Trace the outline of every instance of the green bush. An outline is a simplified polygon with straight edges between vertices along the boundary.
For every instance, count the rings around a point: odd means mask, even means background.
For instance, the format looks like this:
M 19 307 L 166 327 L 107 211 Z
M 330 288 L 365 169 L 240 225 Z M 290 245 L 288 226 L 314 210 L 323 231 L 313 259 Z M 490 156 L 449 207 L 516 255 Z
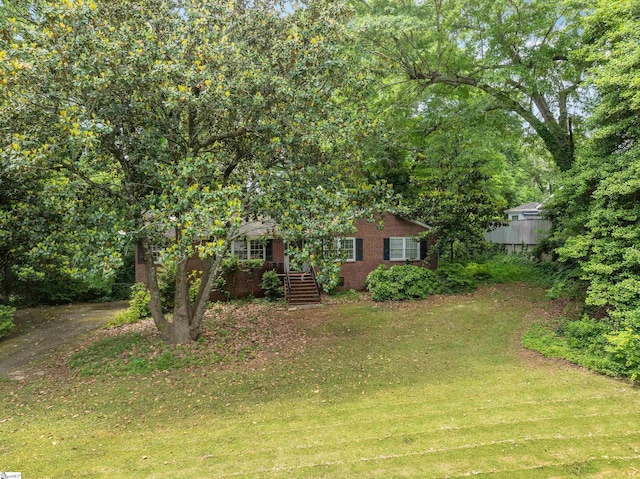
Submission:
M 512 254 L 510 255 L 498 255 L 491 259 L 478 263 L 473 262 L 466 265 L 466 269 L 470 276 L 477 282 L 491 284 L 500 283 L 527 282 L 541 284 L 546 284 L 549 280 L 551 276 L 553 267 L 552 263 L 536 262 L 527 257 L 522 255 Z
M 462 264 L 456 263 L 448 263 L 440 266 L 436 271 L 439 283 L 438 292 L 446 294 L 465 293 L 474 291 L 476 288 L 476 282 L 470 272 Z
M 630 327 L 626 329 L 609 334 L 606 337 L 608 344 L 605 350 L 610 354 L 611 358 L 625 368 L 626 371 L 632 380 L 636 380 L 640 375 L 640 335 Z
M 600 352 L 604 351 L 606 341 L 605 334 L 611 330 L 606 324 L 594 320 L 584 315 L 582 319 L 566 323 L 560 332 L 565 336 L 568 346 L 574 349 L 580 349 L 587 350 L 591 352 Z
M 5 336 L 13 329 L 14 325 L 13 319 L 13 315 L 15 311 L 15 308 L 8 306 L 4 306 L 0 305 L 0 338 Z
M 276 301 L 284 295 L 284 290 L 281 279 L 277 275 L 276 271 L 272 270 L 268 270 L 263 273 L 262 278 L 261 288 L 263 289 L 265 296 L 269 301 Z
M 426 268 L 410 265 L 396 266 L 388 267 L 381 265 L 368 275 L 365 283 L 367 288 L 372 293 L 372 298 L 376 301 L 415 299 L 425 298 L 432 294 L 438 290 L 438 277 L 436 273 Z
M 131 297 L 128 309 L 119 313 L 113 319 L 106 323 L 105 328 L 109 328 L 119 326 L 121 325 L 134 323 L 151 316 L 149 308 L 150 295 L 146 286 L 142 283 L 135 283 L 131 288 Z

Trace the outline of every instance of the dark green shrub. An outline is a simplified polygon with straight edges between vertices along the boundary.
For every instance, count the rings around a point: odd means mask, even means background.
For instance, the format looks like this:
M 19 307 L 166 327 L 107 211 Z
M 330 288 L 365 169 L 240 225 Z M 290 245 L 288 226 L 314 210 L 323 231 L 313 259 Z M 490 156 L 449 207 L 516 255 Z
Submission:
M 587 350 L 593 352 L 600 352 L 604 351 L 606 340 L 605 336 L 610 330 L 607 324 L 593 320 L 585 315 L 582 319 L 566 323 L 562 329 L 562 333 L 565 337 L 568 346 L 574 349 L 578 349 Z
M 5 336 L 13 329 L 14 325 L 13 319 L 13 315 L 15 311 L 15 308 L 8 306 L 4 306 L 0 305 L 0 338 Z
M 439 281 L 438 292 L 446 294 L 465 293 L 474 291 L 476 288 L 476 282 L 469 271 L 461 264 L 457 263 L 451 263 L 438 266 L 440 267 L 436 271 Z
M 365 283 L 367 288 L 371 292 L 373 300 L 378 301 L 413 299 L 425 298 L 432 294 L 438 290 L 438 278 L 436 273 L 426 268 L 410 265 L 396 266 L 388 267 L 381 265 L 368 275 Z
M 499 255 L 491 259 L 478 263 L 471 263 L 467 264 L 466 268 L 471 277 L 478 282 L 491 284 L 500 283 L 525 282 L 542 283 L 547 282 L 551 274 L 552 265 L 545 263 L 538 263 L 523 255 L 512 254 L 510 255 Z
M 261 288 L 263 289 L 265 296 L 269 301 L 275 301 L 280 298 L 284 295 L 284 290 L 281 279 L 277 275 L 276 271 L 272 270 L 268 270 L 263 273 L 262 278 Z

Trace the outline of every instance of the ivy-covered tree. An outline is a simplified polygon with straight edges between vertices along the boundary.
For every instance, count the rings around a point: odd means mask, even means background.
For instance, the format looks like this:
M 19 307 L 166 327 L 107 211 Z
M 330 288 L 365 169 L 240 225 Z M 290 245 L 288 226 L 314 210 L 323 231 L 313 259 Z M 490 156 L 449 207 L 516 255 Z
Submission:
M 542 140 L 560 170 L 567 171 L 575 160 L 575 117 L 579 115 L 578 90 L 583 80 L 583 63 L 572 53 L 581 46 L 581 19 L 587 10 L 581 1 L 547 0 L 428 0 L 417 2 L 394 0 L 361 0 L 360 29 L 371 41 L 373 51 L 385 62 L 388 69 L 401 69 L 406 80 L 426 89 L 440 88 L 440 92 L 471 88 L 484 93 L 493 102 L 493 106 L 516 114 L 529 125 Z
M 281 236 L 317 238 L 316 229 L 339 234 L 351 229 L 354 213 L 352 192 L 366 190 L 358 185 L 359 157 L 352 140 L 362 133 L 359 117 L 346 100 L 357 101 L 362 88 L 350 73 L 353 62 L 343 40 L 349 35 L 344 26 L 349 12 L 342 2 L 318 0 L 296 2 L 295 9 L 288 2 L 273 0 L 156 0 L 95 2 L 91 0 L 48 1 L 44 0 L 17 0 L 2 7 L 2 30 L 0 37 L 0 119 L 3 137 L 2 156 L 9 163 L 56 171 L 73 181 L 82 180 L 94 195 L 100 195 L 108 212 L 120 218 L 119 229 L 105 232 L 141 244 L 147 272 L 153 319 L 166 340 L 177 343 L 197 340 L 207 300 L 243 221 L 270 215 L 282 225 Z M 163 312 L 151 248 L 163 243 L 163 256 L 176 262 L 175 305 L 171 321 Z M 189 276 L 185 260 L 196 253 L 206 262 L 195 301 L 189 301 Z M 315 195 L 317 214 L 303 223 L 285 220 L 304 208 L 305 191 L 324 189 Z M 107 243 L 99 237 L 85 248 Z

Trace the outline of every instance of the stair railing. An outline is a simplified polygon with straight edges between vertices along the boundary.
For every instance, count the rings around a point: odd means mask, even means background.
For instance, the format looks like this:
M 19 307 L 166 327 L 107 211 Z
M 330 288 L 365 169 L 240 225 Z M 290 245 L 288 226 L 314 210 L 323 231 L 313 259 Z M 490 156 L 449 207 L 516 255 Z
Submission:
M 289 268 L 285 268 L 286 281 L 286 285 L 285 298 L 288 302 L 291 300 L 291 282 L 289 272 Z
M 318 297 L 319 298 L 321 298 L 321 292 L 320 287 L 317 280 L 314 268 L 312 266 L 310 269 L 314 283 Z

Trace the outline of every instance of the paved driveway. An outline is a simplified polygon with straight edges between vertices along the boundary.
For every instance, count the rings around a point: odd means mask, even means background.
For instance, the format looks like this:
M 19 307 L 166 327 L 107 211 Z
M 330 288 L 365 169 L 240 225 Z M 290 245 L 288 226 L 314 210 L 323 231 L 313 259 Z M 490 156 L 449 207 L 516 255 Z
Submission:
M 128 306 L 126 301 L 107 303 L 88 303 L 59 306 L 47 306 L 18 310 L 15 315 L 16 328 L 9 337 L 0 341 L 0 378 L 22 379 L 35 361 L 40 359 L 59 347 L 72 344 L 90 331 L 100 328 L 111 318 Z

